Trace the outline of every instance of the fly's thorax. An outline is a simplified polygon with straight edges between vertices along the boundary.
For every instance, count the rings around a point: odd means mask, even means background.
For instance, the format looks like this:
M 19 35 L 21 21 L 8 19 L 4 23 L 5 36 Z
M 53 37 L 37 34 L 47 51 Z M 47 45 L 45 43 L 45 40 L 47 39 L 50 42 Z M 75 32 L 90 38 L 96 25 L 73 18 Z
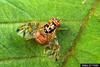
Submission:
M 45 33 L 43 28 L 39 28 L 39 30 L 38 28 L 35 34 L 35 38 L 38 43 L 43 44 L 47 43 L 54 40 L 55 36 L 56 38 L 55 32 L 49 33 Z
M 56 36 L 55 31 L 51 33 L 45 33 L 43 28 L 42 27 L 39 31 L 47 40 L 49 42 L 55 40 L 53 39 L 57 37 Z
M 47 36 L 48 42 L 52 41 L 52 39 L 53 41 L 56 36 L 55 32 L 51 32 L 53 33 L 48 33 Z

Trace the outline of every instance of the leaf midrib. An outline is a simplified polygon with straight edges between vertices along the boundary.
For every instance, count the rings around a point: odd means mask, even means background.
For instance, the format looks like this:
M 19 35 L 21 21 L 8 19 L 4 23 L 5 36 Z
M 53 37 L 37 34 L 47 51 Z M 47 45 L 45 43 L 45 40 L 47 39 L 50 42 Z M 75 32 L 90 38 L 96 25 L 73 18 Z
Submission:
M 72 47 L 68 50 L 70 51 L 66 53 L 65 57 L 64 62 L 61 67 L 64 67 L 66 63 L 67 61 L 68 63 L 68 58 L 69 60 L 71 56 L 73 56 L 76 46 L 80 39 L 83 32 L 88 25 L 88 21 L 93 14 L 94 16 L 95 10 L 96 12 L 96 7 L 99 3 L 99 0 L 95 0 L 95 2 L 94 2 L 92 7 L 89 11 L 87 15 L 83 18 L 83 24 L 82 24 L 78 33 L 75 39 L 73 40 L 72 45 Z M 77 58 L 76 57 L 76 59 L 77 59 Z

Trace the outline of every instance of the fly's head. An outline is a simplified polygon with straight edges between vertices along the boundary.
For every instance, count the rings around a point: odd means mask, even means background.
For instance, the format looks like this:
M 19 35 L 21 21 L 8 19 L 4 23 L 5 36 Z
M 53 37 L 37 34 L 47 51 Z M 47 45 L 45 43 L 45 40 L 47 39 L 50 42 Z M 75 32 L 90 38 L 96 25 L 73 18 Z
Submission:
M 55 29 L 59 27 L 60 27 L 60 21 L 58 19 L 54 18 L 53 18 L 49 20 L 48 24 L 44 25 L 44 29 L 45 33 L 50 33 L 54 32 Z

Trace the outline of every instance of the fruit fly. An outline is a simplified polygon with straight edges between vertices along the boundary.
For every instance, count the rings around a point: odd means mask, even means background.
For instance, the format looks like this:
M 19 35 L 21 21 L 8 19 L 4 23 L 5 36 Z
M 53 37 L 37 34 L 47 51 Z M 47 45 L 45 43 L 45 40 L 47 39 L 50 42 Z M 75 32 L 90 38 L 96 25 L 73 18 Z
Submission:
M 35 39 L 35 41 L 39 43 L 41 45 L 45 47 L 44 52 L 45 54 L 51 58 L 55 58 L 53 59 L 58 60 L 59 58 L 60 45 L 59 44 L 57 39 L 56 32 L 57 28 L 61 27 L 60 26 L 60 21 L 58 19 L 54 18 L 53 18 L 49 20 L 48 23 L 43 25 L 38 23 L 27 23 L 23 25 L 20 26 L 17 30 L 17 34 L 22 37 L 26 39 L 27 40 L 31 39 Z

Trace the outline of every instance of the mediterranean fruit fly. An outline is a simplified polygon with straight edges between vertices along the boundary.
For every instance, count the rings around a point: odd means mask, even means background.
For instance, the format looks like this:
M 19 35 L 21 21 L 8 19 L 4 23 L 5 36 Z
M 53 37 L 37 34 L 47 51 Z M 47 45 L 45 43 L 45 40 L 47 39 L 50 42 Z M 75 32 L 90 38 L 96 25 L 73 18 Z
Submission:
M 43 46 L 45 46 L 44 53 L 50 57 L 54 58 L 56 60 L 60 59 L 59 58 L 59 54 L 60 46 L 57 39 L 56 33 L 56 29 L 60 27 L 60 25 L 61 25 L 59 20 L 57 18 L 53 18 L 49 20 L 48 23 L 43 25 L 38 23 L 27 23 L 23 25 L 20 26 L 17 30 L 17 34 L 22 37 L 26 39 L 27 40 L 31 39 L 35 39 L 36 42 Z

